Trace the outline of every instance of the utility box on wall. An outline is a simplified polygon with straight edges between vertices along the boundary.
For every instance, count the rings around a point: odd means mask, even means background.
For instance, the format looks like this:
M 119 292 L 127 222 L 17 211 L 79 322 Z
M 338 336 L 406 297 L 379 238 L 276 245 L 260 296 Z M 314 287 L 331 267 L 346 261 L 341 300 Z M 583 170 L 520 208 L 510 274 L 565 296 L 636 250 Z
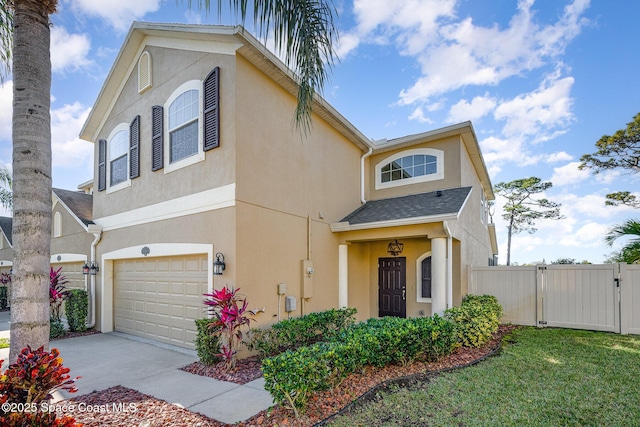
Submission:
M 285 299 L 285 311 L 287 312 L 291 312 L 296 310 L 297 308 L 297 300 L 295 296 L 287 296 Z
M 314 272 L 313 261 L 309 260 L 302 260 L 302 298 L 306 298 L 305 299 L 313 297 L 313 278 Z

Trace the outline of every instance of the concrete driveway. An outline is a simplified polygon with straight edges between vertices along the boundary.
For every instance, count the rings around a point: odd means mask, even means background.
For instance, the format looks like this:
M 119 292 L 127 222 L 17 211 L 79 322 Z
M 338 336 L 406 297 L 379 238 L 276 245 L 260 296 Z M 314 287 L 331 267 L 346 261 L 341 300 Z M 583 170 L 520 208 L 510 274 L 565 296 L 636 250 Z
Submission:
M 273 404 L 271 396 L 263 389 L 263 378 L 244 385 L 221 381 L 184 372 L 180 368 L 198 360 L 194 351 L 161 344 L 148 340 L 141 340 L 121 333 L 106 333 L 52 341 L 49 347 L 59 349 L 65 366 L 71 369 L 71 377 L 82 376 L 77 382 L 78 392 L 72 395 L 64 393 L 56 396 L 56 400 L 102 390 L 118 385 L 130 388 L 205 415 L 228 424 L 244 420 L 269 407 Z M 0 312 L 0 337 L 9 337 L 10 312 Z M 0 349 L 0 359 L 8 360 L 9 349 Z

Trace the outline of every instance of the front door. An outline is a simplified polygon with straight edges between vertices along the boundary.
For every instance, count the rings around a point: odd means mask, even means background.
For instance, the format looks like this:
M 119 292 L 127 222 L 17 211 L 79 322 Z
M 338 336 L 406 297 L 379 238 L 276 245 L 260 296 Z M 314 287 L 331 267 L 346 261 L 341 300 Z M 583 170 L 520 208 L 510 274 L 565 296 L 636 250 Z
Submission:
M 406 317 L 406 257 L 398 257 L 396 258 L 379 258 L 379 317 L 387 316 Z

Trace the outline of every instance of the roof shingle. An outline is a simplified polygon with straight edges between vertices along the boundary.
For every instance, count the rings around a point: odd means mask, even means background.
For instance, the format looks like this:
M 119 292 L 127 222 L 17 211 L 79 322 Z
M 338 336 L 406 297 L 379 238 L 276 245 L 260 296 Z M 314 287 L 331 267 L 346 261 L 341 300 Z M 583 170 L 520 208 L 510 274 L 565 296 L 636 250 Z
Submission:
M 392 198 L 369 201 L 344 218 L 341 222 L 347 222 L 352 225 L 414 218 L 457 214 L 460 210 L 471 191 L 471 187 L 457 188 L 428 192 Z

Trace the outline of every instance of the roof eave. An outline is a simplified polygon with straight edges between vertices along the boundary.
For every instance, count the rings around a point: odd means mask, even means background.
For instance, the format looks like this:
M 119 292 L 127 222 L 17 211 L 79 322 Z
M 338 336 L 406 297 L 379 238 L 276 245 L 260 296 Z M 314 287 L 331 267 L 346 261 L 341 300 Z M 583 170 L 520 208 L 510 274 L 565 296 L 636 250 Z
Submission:
M 332 232 L 337 233 L 350 231 L 376 229 L 381 228 L 404 226 L 413 225 L 436 223 L 449 220 L 457 220 L 459 217 L 459 211 L 458 213 L 454 213 L 426 216 L 400 219 L 365 223 L 351 224 L 348 222 L 339 222 L 330 224 L 330 228 Z
M 94 143 L 116 97 L 105 96 L 110 93 L 120 93 L 123 83 L 135 64 L 135 59 L 147 36 L 174 37 L 188 38 L 192 37 L 213 39 L 222 37 L 234 39 L 240 44 L 237 52 L 280 85 L 289 93 L 297 98 L 298 92 L 298 81 L 293 72 L 261 43 L 242 27 L 181 24 L 158 24 L 136 21 L 131 25 L 130 29 L 83 127 L 80 133 L 80 138 Z M 364 152 L 374 145 L 357 129 L 325 100 L 317 92 L 314 96 L 313 112 L 332 126 Z M 106 98 L 111 98 L 108 104 Z

